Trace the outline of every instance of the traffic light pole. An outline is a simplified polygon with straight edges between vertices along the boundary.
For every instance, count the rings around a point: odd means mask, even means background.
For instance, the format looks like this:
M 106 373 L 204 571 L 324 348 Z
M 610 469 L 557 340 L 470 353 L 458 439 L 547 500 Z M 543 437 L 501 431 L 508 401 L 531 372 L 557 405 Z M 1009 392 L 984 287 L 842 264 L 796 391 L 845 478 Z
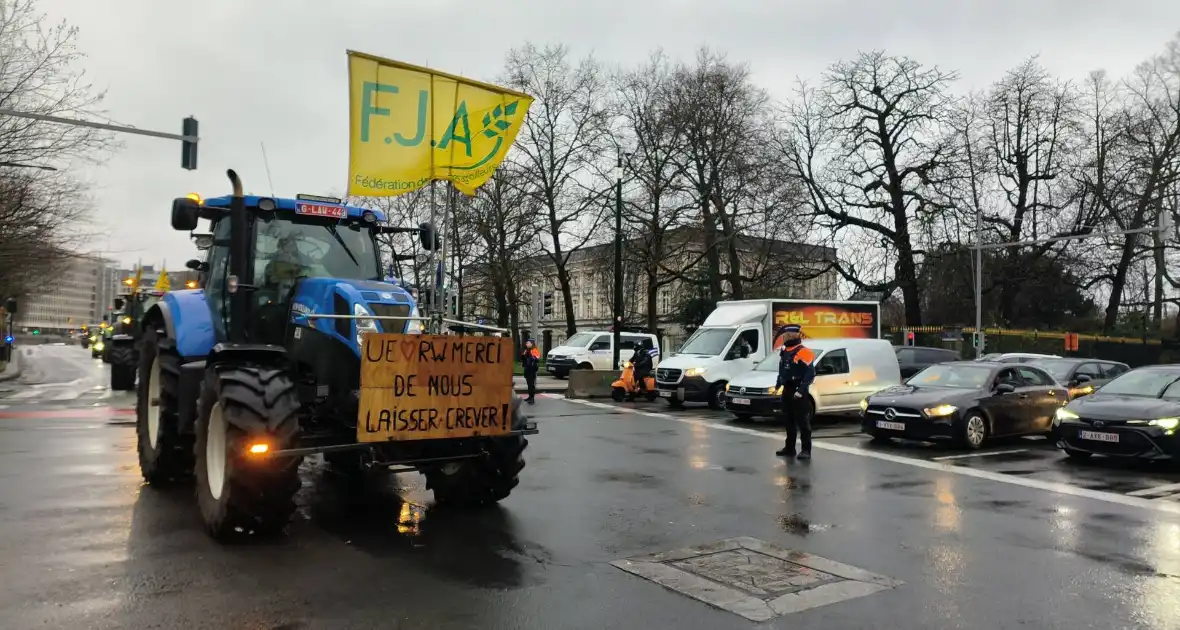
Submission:
M 196 170 L 197 147 L 199 140 L 197 133 L 198 125 L 195 118 L 189 117 L 182 121 L 182 134 L 174 134 L 118 125 L 114 125 L 27 112 L 22 112 L 6 108 L 0 108 L 0 115 L 10 116 L 83 127 L 180 141 L 184 143 L 182 157 L 182 168 L 189 170 Z

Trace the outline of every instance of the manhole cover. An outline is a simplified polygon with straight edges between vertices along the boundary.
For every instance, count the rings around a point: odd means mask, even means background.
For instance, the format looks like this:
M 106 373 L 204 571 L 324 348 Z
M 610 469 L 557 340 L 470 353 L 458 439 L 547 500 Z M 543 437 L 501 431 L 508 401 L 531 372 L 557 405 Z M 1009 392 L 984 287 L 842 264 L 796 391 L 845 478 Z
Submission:
M 899 586 L 902 582 L 821 557 L 779 547 L 753 538 L 739 537 L 705 545 L 615 561 L 612 565 L 698 600 L 754 621 L 766 621 L 778 616 L 852 599 Z

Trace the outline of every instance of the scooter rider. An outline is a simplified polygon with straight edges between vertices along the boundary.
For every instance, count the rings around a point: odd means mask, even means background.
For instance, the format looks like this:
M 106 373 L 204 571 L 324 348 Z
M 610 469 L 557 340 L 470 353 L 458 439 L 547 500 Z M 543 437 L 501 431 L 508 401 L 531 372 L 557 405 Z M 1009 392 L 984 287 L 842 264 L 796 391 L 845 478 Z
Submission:
M 786 325 L 780 333 L 784 338 L 784 343 L 780 350 L 780 361 L 776 386 L 780 389 L 782 410 L 787 428 L 786 442 L 783 448 L 776 452 L 778 456 L 795 457 L 796 435 L 800 438 L 801 446 L 800 459 L 811 459 L 811 421 L 808 403 L 808 390 L 815 377 L 814 361 L 816 356 L 812 350 L 802 345 L 802 331 L 799 325 Z
M 650 339 L 644 339 L 636 347 L 635 351 L 630 359 L 633 367 L 633 374 L 636 384 L 638 393 L 646 393 L 646 378 L 650 376 L 653 368 L 655 351 Z

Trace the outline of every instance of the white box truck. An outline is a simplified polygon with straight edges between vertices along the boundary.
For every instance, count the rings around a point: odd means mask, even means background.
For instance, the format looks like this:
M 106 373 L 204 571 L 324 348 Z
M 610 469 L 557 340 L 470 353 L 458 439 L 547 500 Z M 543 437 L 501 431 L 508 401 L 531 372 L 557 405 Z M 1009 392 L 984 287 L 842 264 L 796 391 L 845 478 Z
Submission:
M 675 406 L 687 402 L 707 402 L 713 409 L 723 409 L 725 405 L 725 386 L 734 376 L 751 370 L 782 343 L 776 337 L 777 331 L 786 324 L 800 324 L 806 338 L 880 338 L 880 312 L 878 302 L 793 300 L 787 299 L 721 301 L 698 330 L 676 352 L 663 360 L 656 371 L 657 388 L 660 396 Z M 749 354 L 741 356 L 742 339 L 748 344 Z

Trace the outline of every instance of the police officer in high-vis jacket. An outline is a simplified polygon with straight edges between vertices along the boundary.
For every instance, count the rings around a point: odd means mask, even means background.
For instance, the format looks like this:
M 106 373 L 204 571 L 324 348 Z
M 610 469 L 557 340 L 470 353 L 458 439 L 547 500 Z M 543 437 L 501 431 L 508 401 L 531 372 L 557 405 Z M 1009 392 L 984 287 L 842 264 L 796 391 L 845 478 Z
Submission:
M 780 390 L 782 410 L 787 428 L 787 436 L 785 446 L 775 454 L 779 456 L 794 457 L 796 453 L 795 449 L 796 435 L 801 440 L 799 459 L 811 459 L 811 423 L 809 402 L 809 388 L 815 377 L 814 361 L 816 356 L 812 350 L 802 345 L 802 331 L 799 325 L 787 325 L 780 331 L 784 342 L 780 349 L 780 361 L 776 386 Z

